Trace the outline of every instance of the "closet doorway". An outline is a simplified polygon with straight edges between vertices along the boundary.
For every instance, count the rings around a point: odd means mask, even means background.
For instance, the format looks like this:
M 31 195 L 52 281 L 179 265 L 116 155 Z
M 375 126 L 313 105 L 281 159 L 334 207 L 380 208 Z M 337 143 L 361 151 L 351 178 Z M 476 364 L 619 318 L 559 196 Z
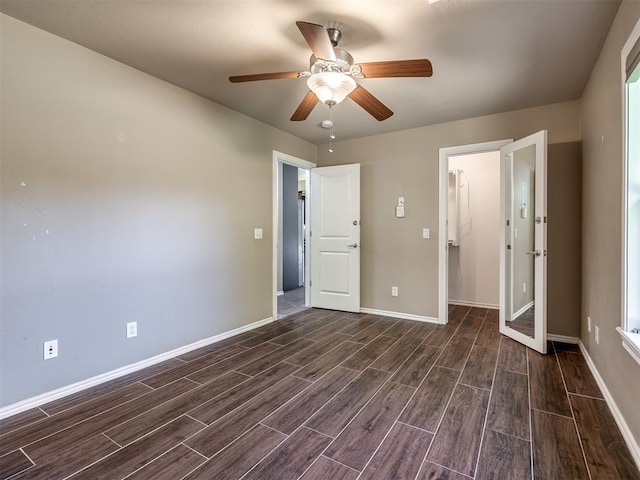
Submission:
M 478 153 L 453 156 L 449 156 L 448 176 L 448 304 L 499 309 L 500 241 L 501 224 L 500 219 L 500 151 Z
M 452 304 L 474 307 L 498 309 L 500 304 L 500 287 L 501 191 L 501 163 L 500 148 L 512 140 L 500 141 L 440 149 L 440 231 L 447 234 L 440 235 L 439 268 L 439 319 L 441 323 L 448 323 L 448 306 Z

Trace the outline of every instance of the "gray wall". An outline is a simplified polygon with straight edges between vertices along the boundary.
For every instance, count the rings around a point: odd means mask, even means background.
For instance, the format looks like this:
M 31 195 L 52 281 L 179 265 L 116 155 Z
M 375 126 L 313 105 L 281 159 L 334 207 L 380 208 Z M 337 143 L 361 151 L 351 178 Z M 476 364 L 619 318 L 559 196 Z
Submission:
M 287 164 L 283 164 L 282 198 L 283 200 L 283 239 L 282 243 L 283 249 L 283 290 L 288 291 L 299 287 L 298 262 L 298 168 Z
M 2 239 L 1 320 L 1 405 L 6 405 L 272 316 L 272 149 L 315 162 L 315 146 L 60 38 L 2 15 L 1 86 L 2 117 L 1 142 Z M 42 361 L 42 341 L 59 338 L 60 357 Z M 138 338 L 125 340 L 125 323 L 138 321 Z M 264 228 L 264 240 L 253 240 L 253 228 Z
M 637 405 L 640 394 L 640 367 L 622 347 L 620 335 L 615 330 L 622 322 L 622 169 L 623 165 L 622 98 L 621 51 L 634 26 L 640 18 L 640 2 L 633 0 L 622 3 L 585 90 L 582 103 L 583 164 L 582 219 L 582 308 L 581 337 L 623 416 L 626 420 L 636 440 L 640 444 L 640 410 Z M 587 332 L 586 316 L 591 315 L 593 325 L 600 326 L 600 344 L 595 343 L 594 330 Z
M 582 240 L 581 236 L 582 190 L 582 161 L 581 142 L 549 144 L 548 149 L 547 182 L 548 221 L 547 238 L 548 253 L 547 274 L 547 297 L 549 333 L 572 337 L 580 337 L 581 273 L 581 262 Z

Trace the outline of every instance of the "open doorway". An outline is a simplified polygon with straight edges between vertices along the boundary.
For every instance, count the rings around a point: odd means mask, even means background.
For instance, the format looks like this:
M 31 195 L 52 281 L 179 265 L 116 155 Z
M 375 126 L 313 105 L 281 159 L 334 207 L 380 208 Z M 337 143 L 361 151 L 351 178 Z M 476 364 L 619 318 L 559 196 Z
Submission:
M 499 309 L 500 241 L 501 226 L 500 219 L 500 152 L 496 151 L 449 156 L 448 173 L 448 304 L 495 309 Z
M 282 153 L 274 151 L 273 161 L 274 165 L 273 177 L 274 205 L 274 286 L 273 317 L 277 319 L 306 309 L 310 304 L 308 284 L 309 263 L 308 254 L 309 238 L 307 225 L 309 216 L 309 193 L 310 171 L 316 164 Z
M 280 216 L 278 238 L 278 318 L 298 312 L 307 308 L 305 302 L 305 285 L 306 281 L 305 270 L 306 245 L 305 236 L 307 225 L 306 210 L 305 212 L 308 170 L 284 163 L 280 163 L 281 175 L 279 185 L 279 212 Z
M 501 203 L 500 190 L 500 148 L 511 140 L 498 141 L 440 149 L 440 161 L 439 266 L 439 321 L 447 324 L 449 304 L 474 307 L 498 309 L 500 300 L 500 207 Z

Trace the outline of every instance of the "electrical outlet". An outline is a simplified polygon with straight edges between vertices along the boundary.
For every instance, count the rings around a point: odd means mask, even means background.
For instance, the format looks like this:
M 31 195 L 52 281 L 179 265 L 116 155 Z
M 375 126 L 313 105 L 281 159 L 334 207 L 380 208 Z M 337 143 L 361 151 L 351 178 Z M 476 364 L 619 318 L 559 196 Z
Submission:
M 599 344 L 599 327 L 597 326 L 595 326 L 595 340 L 596 344 Z
M 396 286 L 392 286 L 391 292 L 392 296 L 398 297 L 398 287 Z
M 587 328 L 588 332 L 591 332 L 591 317 L 589 316 L 587 316 Z
M 43 356 L 44 360 L 52 359 L 58 356 L 58 340 L 57 339 L 44 342 L 44 349 Z
M 127 330 L 127 338 L 137 337 L 137 322 L 130 322 L 126 324 Z

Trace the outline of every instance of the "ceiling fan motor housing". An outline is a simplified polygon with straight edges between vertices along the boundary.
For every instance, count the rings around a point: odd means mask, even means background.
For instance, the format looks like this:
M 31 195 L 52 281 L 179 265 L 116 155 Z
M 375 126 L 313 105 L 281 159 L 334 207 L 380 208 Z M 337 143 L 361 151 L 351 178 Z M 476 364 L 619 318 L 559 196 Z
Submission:
M 310 62 L 310 72 L 313 74 L 328 71 L 338 71 L 344 73 L 349 74 L 354 63 L 353 57 L 345 50 L 338 48 L 334 48 L 336 58 L 336 62 L 327 61 L 318 59 L 313 55 L 311 55 Z

